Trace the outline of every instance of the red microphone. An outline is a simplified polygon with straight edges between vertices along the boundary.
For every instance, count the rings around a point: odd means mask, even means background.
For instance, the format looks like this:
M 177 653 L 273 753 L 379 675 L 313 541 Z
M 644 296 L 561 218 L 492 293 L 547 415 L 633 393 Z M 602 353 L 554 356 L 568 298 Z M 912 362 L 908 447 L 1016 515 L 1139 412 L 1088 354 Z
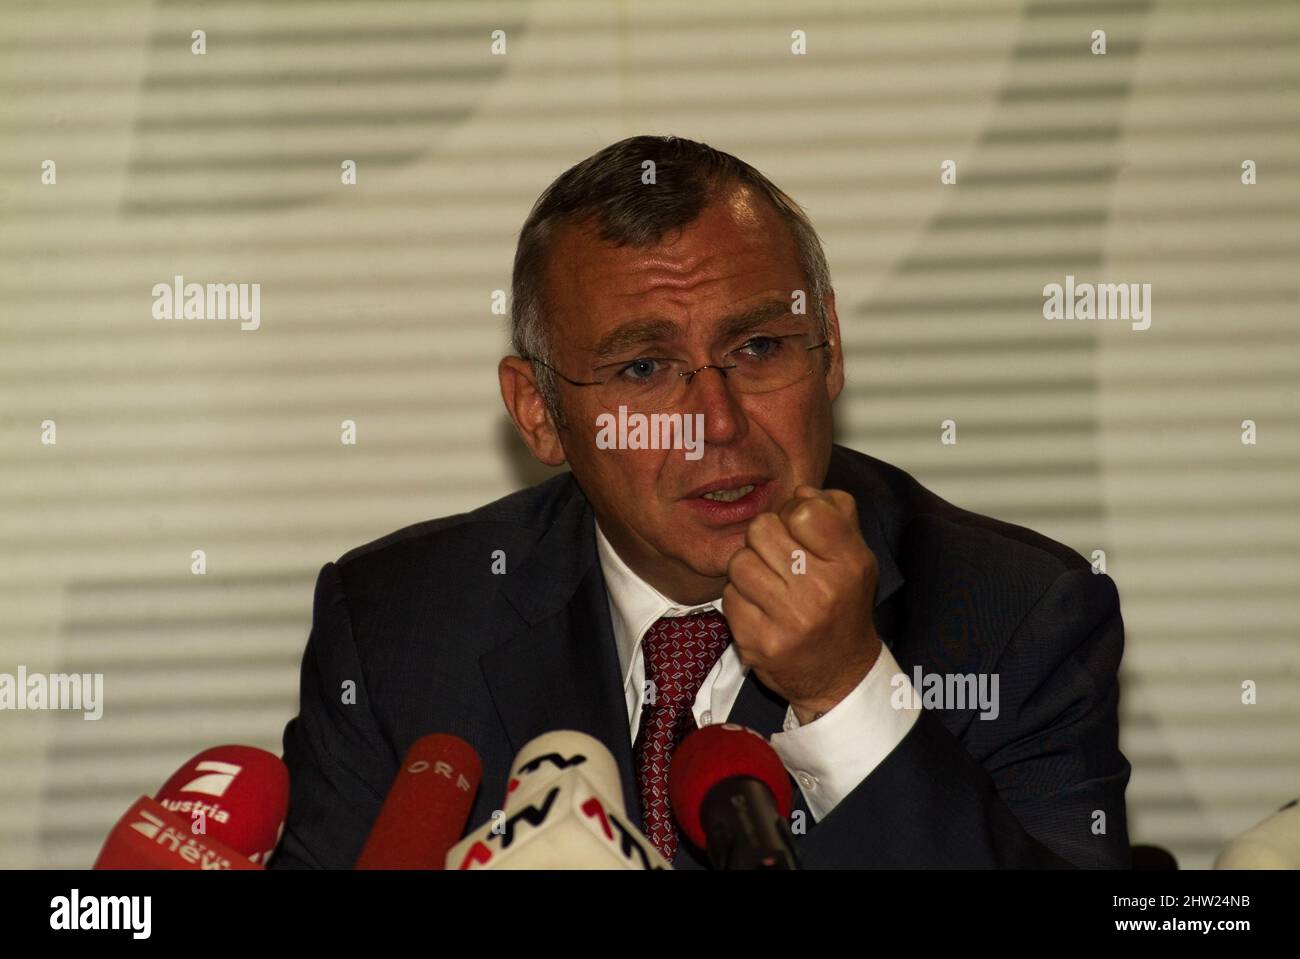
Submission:
M 149 869 L 154 870 L 259 870 L 265 868 L 251 861 L 241 852 L 209 836 L 193 834 L 190 823 L 169 811 L 156 801 L 142 796 L 128 810 L 111 831 L 93 867 L 97 870 Z
M 457 843 L 466 826 L 482 775 L 481 762 L 474 748 L 458 737 L 446 734 L 430 734 L 416 741 L 408 751 L 355 865 L 355 869 L 443 869 L 448 851 Z
M 793 809 L 792 782 L 778 755 L 759 733 L 736 724 L 706 725 L 688 735 L 675 749 L 669 772 L 669 797 L 676 818 L 686 838 L 706 851 L 713 868 L 729 870 L 752 869 L 795 869 L 800 868 L 787 821 Z
M 155 797 L 164 808 L 188 823 L 187 830 L 199 837 L 209 837 L 237 851 L 255 863 L 264 863 L 277 844 L 286 815 L 289 795 L 289 777 L 287 769 L 279 757 L 262 749 L 241 745 L 224 745 L 205 750 L 186 763 L 164 784 Z

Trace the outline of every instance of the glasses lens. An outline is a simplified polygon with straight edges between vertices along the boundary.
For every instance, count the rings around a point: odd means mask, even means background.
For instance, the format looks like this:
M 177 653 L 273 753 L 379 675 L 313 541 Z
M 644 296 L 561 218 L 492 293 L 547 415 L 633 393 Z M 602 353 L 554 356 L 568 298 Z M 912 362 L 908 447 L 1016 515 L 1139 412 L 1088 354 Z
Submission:
M 812 334 L 801 333 L 781 336 L 757 336 L 750 339 L 742 346 L 725 355 L 723 364 L 734 368 L 728 370 L 728 377 L 736 391 L 744 393 L 760 393 L 776 391 L 789 386 L 811 373 L 820 359 L 819 340 Z
M 625 406 L 629 412 L 654 412 L 672 407 L 685 392 L 686 378 L 678 374 L 685 365 L 669 359 L 640 358 L 628 362 L 601 367 L 596 370 L 596 379 L 603 383 L 597 388 L 602 405 L 608 410 L 615 411 Z
M 701 375 L 724 375 L 732 389 L 739 393 L 763 393 L 783 389 L 810 374 L 818 366 L 824 342 L 810 332 L 776 336 L 752 336 L 741 346 L 724 354 L 716 365 L 688 376 L 681 374 L 691 368 L 681 360 L 643 358 L 599 367 L 595 372 L 600 400 L 605 409 L 615 411 L 624 406 L 629 412 L 653 412 L 680 408 L 687 403 L 690 381 Z

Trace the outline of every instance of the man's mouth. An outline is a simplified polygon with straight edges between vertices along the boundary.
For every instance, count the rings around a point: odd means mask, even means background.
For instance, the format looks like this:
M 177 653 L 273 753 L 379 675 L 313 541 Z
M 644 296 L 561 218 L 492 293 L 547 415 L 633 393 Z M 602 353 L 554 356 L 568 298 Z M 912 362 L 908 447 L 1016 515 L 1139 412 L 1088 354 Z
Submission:
M 703 498 L 713 501 L 727 503 L 734 502 L 742 498 L 755 489 L 755 484 L 747 484 L 736 488 L 719 490 L 713 491 L 703 494 Z
M 770 501 L 774 494 L 775 484 L 772 480 L 756 473 L 719 477 L 690 491 L 684 499 L 683 504 L 699 520 L 712 527 L 723 527 L 747 522 L 770 506 Z
M 718 476 L 711 480 L 697 486 L 685 494 L 686 499 L 706 499 L 718 502 L 733 502 L 767 483 L 769 478 L 755 472 L 743 473 L 737 472 L 727 475 Z

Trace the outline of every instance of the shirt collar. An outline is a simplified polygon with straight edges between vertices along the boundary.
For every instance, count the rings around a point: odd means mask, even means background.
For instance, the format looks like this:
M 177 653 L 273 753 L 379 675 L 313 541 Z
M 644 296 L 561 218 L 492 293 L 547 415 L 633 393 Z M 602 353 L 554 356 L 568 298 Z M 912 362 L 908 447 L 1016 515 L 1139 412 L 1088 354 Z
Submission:
M 692 606 L 684 606 L 668 598 L 634 572 L 621 558 L 607 539 L 597 521 L 595 529 L 598 555 L 609 597 L 615 642 L 625 688 L 630 679 L 633 661 L 642 639 L 654 623 L 664 617 L 680 616 L 710 608 L 722 613 L 722 605 L 720 597 L 707 604 Z

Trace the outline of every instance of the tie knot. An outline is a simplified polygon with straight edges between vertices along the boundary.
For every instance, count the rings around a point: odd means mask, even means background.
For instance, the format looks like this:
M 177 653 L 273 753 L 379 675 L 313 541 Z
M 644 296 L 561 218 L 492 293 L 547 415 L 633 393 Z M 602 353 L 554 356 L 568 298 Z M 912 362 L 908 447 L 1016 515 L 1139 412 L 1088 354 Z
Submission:
M 706 677 L 732 639 L 726 621 L 717 611 L 709 612 L 676 617 L 661 618 L 649 630 L 643 640 L 647 679 L 653 683 L 657 694 L 663 701 L 672 702 L 682 699 L 692 700 Z

